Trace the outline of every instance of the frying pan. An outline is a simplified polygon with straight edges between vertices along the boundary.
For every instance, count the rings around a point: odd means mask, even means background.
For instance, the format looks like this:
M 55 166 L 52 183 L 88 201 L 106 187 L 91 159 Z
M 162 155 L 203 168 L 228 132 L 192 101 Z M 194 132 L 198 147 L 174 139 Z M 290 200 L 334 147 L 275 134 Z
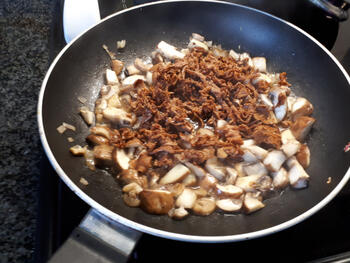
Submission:
M 53 167 L 64 182 L 93 209 L 82 224 L 89 233 L 97 234 L 103 240 L 97 229 L 90 231 L 88 226 L 92 221 L 95 227 L 103 228 L 101 221 L 108 222 L 110 228 L 118 231 L 120 224 L 126 236 L 137 231 L 171 239 L 194 242 L 228 242 L 256 238 L 282 230 L 300 222 L 315 213 L 333 199 L 350 178 L 349 155 L 342 150 L 349 139 L 350 122 L 349 124 L 350 78 L 335 57 L 312 37 L 300 29 L 289 23 L 263 12 L 239 5 L 215 1 L 165 1 L 137 6 L 117 13 L 108 17 L 82 34 L 64 48 L 53 62 L 43 82 L 39 97 L 38 110 L 39 131 L 44 149 Z M 311 164 L 307 171 L 311 177 L 309 188 L 302 190 L 287 189 L 280 195 L 267 199 L 265 208 L 250 215 L 236 215 L 228 216 L 218 212 L 206 217 L 192 215 L 183 221 L 175 221 L 166 216 L 158 216 L 147 214 L 140 209 L 134 209 L 126 206 L 122 200 L 120 186 L 112 176 L 100 170 L 92 171 L 86 168 L 83 158 L 72 157 L 68 150 L 73 145 L 66 140 L 68 136 L 74 137 L 74 144 L 85 145 L 85 137 L 89 134 L 89 129 L 78 114 L 78 109 L 82 106 L 77 97 L 82 96 L 88 99 L 86 105 L 92 109 L 104 80 L 103 74 L 109 66 L 109 58 L 101 46 L 105 44 L 113 49 L 117 40 L 126 39 L 127 43 L 125 50 L 117 53 L 118 58 L 128 63 L 151 52 L 159 41 L 163 40 L 178 47 L 185 47 L 192 32 L 196 32 L 228 49 L 234 49 L 240 52 L 247 52 L 254 56 L 263 56 L 267 58 L 269 72 L 287 72 L 289 80 L 295 93 L 309 99 L 315 107 L 313 116 L 317 119 L 308 142 L 311 153 Z M 59 134 L 56 129 L 63 121 L 72 124 L 77 128 L 77 132 Z M 85 186 L 79 182 L 82 176 L 90 183 Z M 113 246 L 113 239 L 110 238 L 105 242 Z M 330 176 L 332 183 L 326 183 Z

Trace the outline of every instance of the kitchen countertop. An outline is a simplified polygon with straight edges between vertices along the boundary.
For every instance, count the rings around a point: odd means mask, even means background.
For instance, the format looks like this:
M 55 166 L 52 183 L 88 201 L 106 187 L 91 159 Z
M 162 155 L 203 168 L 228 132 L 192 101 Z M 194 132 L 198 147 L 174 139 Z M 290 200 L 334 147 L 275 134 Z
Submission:
M 36 115 L 37 99 L 41 83 L 49 65 L 49 54 L 48 43 L 54 7 L 56 1 L 42 0 L 23 1 L 19 0 L 0 0 L 0 7 L 0 101 L 1 108 L 0 117 L 0 233 L 0 262 L 31 262 L 33 256 L 35 240 L 35 224 L 36 226 L 38 181 L 40 171 L 39 166 L 42 153 L 37 127 Z

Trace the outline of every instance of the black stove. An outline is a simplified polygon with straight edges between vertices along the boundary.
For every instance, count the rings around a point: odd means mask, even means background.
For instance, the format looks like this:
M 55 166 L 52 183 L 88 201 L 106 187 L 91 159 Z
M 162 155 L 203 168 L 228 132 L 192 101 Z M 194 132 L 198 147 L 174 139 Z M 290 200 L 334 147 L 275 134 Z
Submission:
M 159 262 L 164 260 L 190 262 L 205 262 L 222 259 L 226 260 L 254 262 L 260 261 L 275 262 L 350 262 L 350 186 L 348 183 L 332 202 L 310 218 L 299 224 L 281 232 L 253 240 L 232 243 L 216 244 L 202 244 L 190 243 L 168 240 L 144 234 L 141 238 L 130 258 L 129 262 Z M 35 257 L 35 262 L 46 262 L 67 238 L 88 211 L 90 207 L 70 190 L 60 179 L 50 165 L 47 158 L 43 155 L 40 182 L 40 197 L 37 230 L 37 239 Z M 326 14 L 320 9 L 309 5 L 307 0 L 299 1 L 250 1 L 233 1 L 232 2 L 245 4 L 271 13 L 295 24 L 311 34 L 328 48 L 338 59 L 350 74 L 350 20 L 341 23 Z M 51 60 L 62 49 L 65 44 L 62 31 L 62 13 L 63 1 L 57 0 L 54 23 L 52 27 L 51 38 Z M 101 17 L 106 16 L 121 9 L 145 2 L 141 0 L 111 0 L 99 0 Z

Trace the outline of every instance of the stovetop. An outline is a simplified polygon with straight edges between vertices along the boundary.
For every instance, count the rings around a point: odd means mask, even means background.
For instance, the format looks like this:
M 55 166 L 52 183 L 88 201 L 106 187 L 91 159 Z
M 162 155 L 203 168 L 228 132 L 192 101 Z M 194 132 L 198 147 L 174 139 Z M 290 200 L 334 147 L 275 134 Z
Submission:
M 262 261 L 275 262 L 305 262 L 314 260 L 320 262 L 350 262 L 350 185 L 348 184 L 331 203 L 310 218 L 299 224 L 281 232 L 253 240 L 232 243 L 216 244 L 202 244 L 190 243 L 168 240 L 144 234 L 141 238 L 130 258 L 130 262 L 155 262 L 167 260 L 188 262 L 193 259 L 195 262 L 225 259 L 226 260 Z M 40 195 L 35 262 L 46 262 L 80 222 L 90 207 L 72 192 L 59 178 L 51 167 L 46 157 L 43 155 L 40 182 Z M 316 10 L 311 20 L 304 16 L 305 12 L 296 13 L 280 12 L 275 6 L 276 0 L 262 6 L 260 1 L 231 1 L 238 3 L 243 3 L 263 9 L 294 23 L 308 32 L 325 45 L 339 60 L 348 72 L 350 72 L 350 20 L 340 24 Z M 56 6 L 56 19 L 52 28 L 51 51 L 51 59 L 55 56 L 65 44 L 62 32 L 62 12 L 63 0 L 58 0 Z M 120 9 L 144 2 L 140 0 L 133 1 L 99 0 L 100 8 L 102 18 Z

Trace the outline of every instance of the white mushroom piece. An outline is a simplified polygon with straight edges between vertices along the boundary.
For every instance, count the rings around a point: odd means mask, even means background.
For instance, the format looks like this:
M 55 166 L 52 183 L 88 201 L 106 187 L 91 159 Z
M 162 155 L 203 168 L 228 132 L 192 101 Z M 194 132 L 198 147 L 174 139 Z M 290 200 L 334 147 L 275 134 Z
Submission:
M 264 160 L 268 153 L 268 151 L 260 147 L 255 145 L 252 145 L 244 146 L 243 145 L 240 147 L 247 150 L 252 154 L 259 160 Z
M 262 57 L 254 57 L 253 56 L 252 61 L 254 68 L 255 68 L 260 72 L 265 72 L 266 74 L 266 58 Z
M 136 75 L 132 75 L 126 78 L 122 81 L 122 85 L 125 86 L 133 85 L 137 80 L 141 80 L 146 81 L 146 80 L 145 76 L 141 75 L 137 75 L 139 74 Z
M 104 165 L 108 166 L 112 164 L 112 153 L 114 149 L 114 147 L 106 144 L 100 144 L 102 145 L 97 145 L 93 148 L 93 152 L 96 163 L 96 164 L 100 165 Z
M 315 119 L 311 117 L 306 116 L 302 116 L 300 117 L 299 117 L 295 120 L 290 129 L 293 134 L 298 141 L 304 141 L 307 135 L 310 131 L 315 121 Z
M 285 168 L 281 167 L 278 172 L 272 172 L 271 175 L 273 179 L 272 182 L 274 187 L 280 189 L 282 189 L 288 186 L 289 182 L 288 172 L 287 172 Z
M 208 172 L 219 180 L 221 180 L 225 177 L 226 171 L 225 166 L 215 157 L 212 158 L 207 160 L 205 164 L 205 167 Z
M 270 77 L 267 74 L 261 73 L 259 74 L 258 75 L 258 76 L 253 79 L 252 80 L 252 84 L 256 85 L 259 81 L 265 81 L 269 83 L 273 82 L 272 81 Z
M 121 149 L 115 148 L 112 154 L 113 161 L 117 166 L 120 170 L 125 170 L 129 169 L 129 166 L 130 158 L 127 153 L 126 153 L 124 149 Z
M 309 176 L 304 169 L 300 164 L 295 157 L 291 157 L 287 162 L 287 166 L 289 167 L 289 172 L 288 170 L 290 185 L 294 188 L 299 189 L 307 187 L 309 179 Z
M 220 209 L 226 212 L 235 212 L 239 211 L 242 207 L 242 205 L 243 203 L 241 198 L 236 198 L 238 199 L 221 199 L 216 201 L 216 206 Z
M 130 126 L 134 123 L 135 119 L 134 119 L 132 114 L 129 113 L 122 109 L 118 108 L 111 107 L 107 107 L 107 108 L 103 110 L 103 117 L 107 120 L 114 124 L 117 124 L 121 126 Z
M 159 183 L 162 185 L 174 183 L 178 182 L 185 178 L 189 173 L 190 175 L 190 170 L 185 166 L 181 164 L 177 164 L 171 169 L 160 179 Z
M 298 161 L 303 167 L 305 170 L 310 164 L 310 152 L 309 148 L 306 144 L 302 144 L 299 150 L 296 155 L 296 157 Z
M 139 58 L 136 58 L 134 62 L 135 67 L 140 71 L 144 73 L 148 72 L 152 66 L 152 64 L 147 64 Z
M 299 151 L 300 147 L 300 142 L 296 140 L 296 139 L 290 129 L 287 129 L 281 132 L 281 138 L 282 144 L 281 149 L 288 158 L 294 155 Z
M 286 159 L 286 157 L 282 151 L 278 150 L 273 150 L 269 152 L 263 162 L 266 167 L 269 171 L 276 172 L 277 172 L 285 161 Z
M 84 155 L 86 151 L 86 147 L 83 147 L 79 145 L 74 145 L 76 146 L 72 146 L 70 149 L 70 151 L 73 155 L 78 156 L 82 156 Z
M 91 125 L 93 124 L 95 117 L 94 113 L 87 108 L 87 107 L 84 106 L 80 108 L 80 113 L 86 123 L 86 124 Z
M 132 207 L 136 207 L 140 205 L 140 199 L 138 198 L 138 194 L 143 190 L 141 186 L 134 182 L 131 183 L 126 185 L 125 185 L 122 190 L 124 192 L 123 197 L 124 202 L 129 206 Z
M 182 207 L 178 207 L 180 208 L 174 208 L 170 210 L 169 209 L 168 215 L 172 218 L 179 220 L 182 219 L 188 215 L 189 215 L 188 211 Z
M 139 193 L 140 203 L 140 207 L 147 212 L 153 214 L 166 214 L 170 211 L 169 210 L 173 208 L 174 202 L 173 196 L 172 196 L 171 192 L 163 190 L 156 190 L 144 189 L 143 191 Z
M 313 106 L 307 99 L 300 97 L 298 97 L 292 105 L 291 114 L 294 120 L 295 119 L 301 116 L 308 116 L 312 114 L 313 110 Z
M 243 168 L 244 174 L 248 176 L 253 175 L 259 175 L 257 176 L 267 175 L 268 173 L 267 169 L 266 168 L 261 162 L 259 162 L 252 164 L 248 165 L 244 165 Z M 236 165 L 235 167 L 238 173 L 237 167 Z
M 216 207 L 216 204 L 214 199 L 213 198 L 203 197 L 198 199 L 197 199 L 192 209 L 195 214 L 205 216 L 210 214 L 214 212 Z
M 175 204 L 177 207 L 181 207 L 191 209 L 194 205 L 197 198 L 197 196 L 193 190 L 188 188 L 185 188 L 181 194 L 180 194 L 176 200 Z
M 247 194 L 246 194 L 244 198 L 243 206 L 246 213 L 252 213 L 258 210 L 259 210 L 265 206 L 259 199 L 254 197 L 254 196 Z
M 218 196 L 222 198 L 236 198 L 240 197 L 243 193 L 243 192 L 242 188 L 238 187 L 234 185 L 224 185 L 216 184 L 215 187 L 216 187 Z
M 216 183 L 217 183 L 217 179 L 213 176 L 210 174 L 206 174 L 205 176 L 201 178 L 200 183 L 200 187 L 206 190 L 213 189 L 211 188 L 215 187 Z
M 205 49 L 203 50 L 208 50 L 208 46 L 204 43 L 196 39 L 192 38 L 189 43 L 188 46 L 189 49 L 191 49 L 195 47 L 199 47 Z
M 119 84 L 119 81 L 117 76 L 115 72 L 115 71 L 108 69 L 106 71 L 106 81 L 108 85 L 115 85 Z
M 189 162 L 185 162 L 185 164 L 191 171 L 193 173 L 198 177 L 204 177 L 206 175 L 206 171 L 202 168 L 199 166 L 193 164 Z
M 185 54 L 184 54 L 177 50 L 176 49 L 175 47 L 169 44 L 164 41 L 162 41 L 158 43 L 157 48 L 160 53 L 165 57 L 171 60 L 177 59 L 181 59 L 185 57 Z
M 182 184 L 185 186 L 193 186 L 197 183 L 197 179 L 195 175 L 192 173 L 189 174 L 183 179 Z

